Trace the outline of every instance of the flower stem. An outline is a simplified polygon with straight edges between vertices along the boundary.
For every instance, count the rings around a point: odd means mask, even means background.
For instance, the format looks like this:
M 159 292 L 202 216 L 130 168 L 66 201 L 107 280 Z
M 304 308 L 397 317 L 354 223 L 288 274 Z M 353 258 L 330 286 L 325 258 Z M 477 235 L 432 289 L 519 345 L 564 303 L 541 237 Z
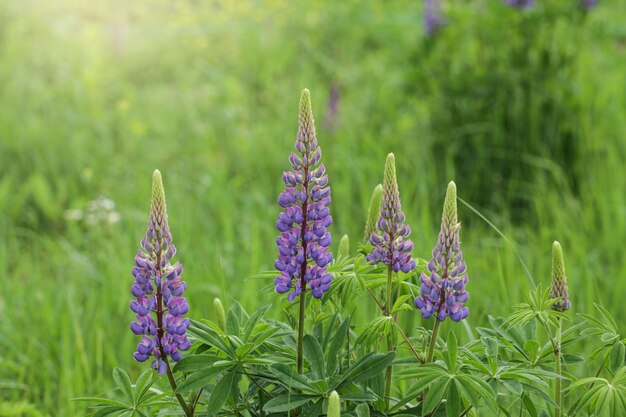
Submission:
M 297 369 L 299 374 L 302 374 L 303 369 L 303 346 L 304 326 L 305 312 L 306 302 L 305 295 L 306 285 L 306 281 L 302 278 L 301 286 L 302 292 L 300 295 L 300 301 L 299 318 L 298 329 L 297 352 Z
M 387 284 L 386 291 L 385 312 L 384 310 L 385 315 L 389 316 L 392 321 L 394 320 L 391 313 L 392 307 L 392 264 L 388 265 Z M 392 365 L 389 365 L 386 370 L 385 395 L 385 408 L 389 410 L 391 391 L 393 369 Z M 387 336 L 387 348 L 388 352 L 392 352 L 394 349 L 392 328 L 389 328 Z
M 561 417 L 561 409 L 562 405 L 561 396 L 561 345 L 562 320 L 558 316 L 557 321 L 558 323 L 556 337 L 556 347 L 554 351 L 555 359 L 555 369 L 557 376 L 555 383 L 555 400 L 557 407 L 555 413 L 555 417 Z
M 174 392 L 176 397 L 184 412 L 187 417 L 193 417 L 194 413 L 180 393 L 176 393 L 177 385 L 169 364 L 166 356 L 162 356 L 164 362 L 166 366 L 166 371 L 169 383 L 171 387 Z
M 427 353 L 426 363 L 431 363 L 434 357 L 434 353 L 440 325 L 441 321 L 440 321 L 436 318 L 435 317 L 435 322 L 433 327 L 432 334 L 429 346 L 428 355 Z

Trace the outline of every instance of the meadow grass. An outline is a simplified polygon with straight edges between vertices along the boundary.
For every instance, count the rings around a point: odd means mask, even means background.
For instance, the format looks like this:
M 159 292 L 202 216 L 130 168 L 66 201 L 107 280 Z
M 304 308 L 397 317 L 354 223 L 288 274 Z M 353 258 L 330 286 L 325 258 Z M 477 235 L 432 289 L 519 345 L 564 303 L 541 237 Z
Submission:
M 626 236 L 625 106 L 625 13 L 618 3 L 604 4 L 580 22 L 558 21 L 552 40 L 557 43 L 575 28 L 575 42 L 569 42 L 572 72 L 534 88 L 531 113 L 513 112 L 514 127 L 494 124 L 495 117 L 452 126 L 447 87 L 462 76 L 473 46 L 488 52 L 518 40 L 522 30 L 500 40 L 498 19 L 521 19 L 504 7 L 477 1 L 461 6 L 449 5 L 450 22 L 438 39 L 425 39 L 421 25 L 421 5 L 416 2 L 252 1 L 216 2 L 200 7 L 185 1 L 80 3 L 1 0 L 0 5 L 0 196 L 0 271 L 4 285 L 0 295 L 0 415 L 77 415 L 83 409 L 68 399 L 107 391 L 113 366 L 123 366 L 136 374 L 146 366 L 131 361 L 137 338 L 128 330 L 132 260 L 146 226 L 152 169 L 159 168 L 163 173 L 172 230 L 185 271 L 192 318 L 211 317 L 213 297 L 220 297 L 227 306 L 237 300 L 249 310 L 272 302 L 274 315 L 280 315 L 283 301 L 272 294 L 271 283 L 248 277 L 273 267 L 280 181 L 296 132 L 298 95 L 302 87 L 309 87 L 333 194 L 334 248 L 343 233 L 349 234 L 353 251 L 361 237 L 371 190 L 381 181 L 386 153 L 396 154 L 399 186 L 417 257 L 428 258 L 436 239 L 445 186 L 451 178 L 458 184 L 460 197 L 475 209 L 459 204 L 464 251 L 470 272 L 471 322 L 478 326 L 490 315 L 506 315 L 536 283 L 549 281 L 551 242 L 557 238 L 563 245 L 574 312 L 593 312 L 593 302 L 604 304 L 622 326 L 626 323 L 623 297 L 626 287 L 622 242 Z M 559 107 L 563 85 L 576 100 L 565 107 L 575 112 L 576 154 L 573 166 L 518 144 L 572 140 L 562 130 L 558 110 L 542 128 L 524 130 L 526 121 L 542 120 L 544 103 Z M 114 202 L 119 222 L 71 220 L 67 210 L 84 210 L 101 195 Z M 507 103 L 477 95 L 457 105 L 494 114 Z M 328 111 L 332 85 L 339 87 L 338 112 Z M 475 83 L 488 81 L 490 68 L 475 67 Z M 504 181 L 498 167 L 511 163 L 518 169 Z M 481 45 L 481 37 L 491 26 L 493 46 Z M 475 187 L 480 183 L 496 185 L 493 194 Z M 441 74 L 445 62 L 460 64 Z M 476 210 L 509 239 L 481 219 Z M 488 91 L 498 91 L 496 78 Z

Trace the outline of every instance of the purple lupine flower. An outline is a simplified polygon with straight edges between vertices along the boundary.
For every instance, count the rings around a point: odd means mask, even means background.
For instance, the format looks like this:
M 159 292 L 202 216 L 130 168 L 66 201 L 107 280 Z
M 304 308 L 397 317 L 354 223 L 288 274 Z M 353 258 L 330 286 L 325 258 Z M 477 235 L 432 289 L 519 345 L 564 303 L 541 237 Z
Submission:
M 597 6 L 598 4 L 598 0 L 581 0 L 581 5 L 584 9 L 589 10 Z
M 151 207 L 147 233 L 141 242 L 141 248 L 137 253 L 132 271 L 135 281 L 130 292 L 137 298 L 130 303 L 131 310 L 137 314 L 137 319 L 131 323 L 130 328 L 137 335 L 144 335 L 133 357 L 140 362 L 146 361 L 150 356 L 154 356 L 152 367 L 162 374 L 167 370 L 167 356 L 178 362 L 181 358 L 181 351 L 187 350 L 191 345 L 185 334 L 190 323 L 188 319 L 183 317 L 189 308 L 186 299 L 182 295 L 186 288 L 186 284 L 181 278 L 183 269 L 179 261 L 172 265 L 170 261 L 176 252 L 168 224 L 164 189 L 160 172 L 156 169 L 153 175 Z
M 274 279 L 276 293 L 285 293 L 289 291 L 288 298 L 292 303 L 309 285 L 313 297 L 320 298 L 330 287 L 332 276 L 327 271 L 327 265 L 334 259 L 328 248 L 332 241 L 330 232 L 326 229 L 333 223 L 328 206 L 331 202 L 330 189 L 324 165 L 320 163 L 322 153 L 317 141 L 309 90 L 303 89 L 300 100 L 299 127 L 295 145 L 297 152 L 291 152 L 289 159 L 292 169 L 283 173 L 282 180 L 286 187 L 277 200 L 284 210 L 279 216 L 276 226 L 281 233 L 276 240 L 280 252 L 274 266 L 281 274 Z
M 402 271 L 406 273 L 410 272 L 416 265 L 410 254 L 413 248 L 413 243 L 408 237 L 411 232 L 410 227 L 404 223 L 405 216 L 402 210 L 396 176 L 394 153 L 390 153 L 387 157 L 385 166 L 383 188 L 382 205 L 379 218 L 376 224 L 377 231 L 373 232 L 370 237 L 370 242 L 374 248 L 367 256 L 367 260 L 373 264 L 382 263 L 386 265 L 390 265 L 395 272 Z
M 443 321 L 448 315 L 454 322 L 459 322 L 468 316 L 469 310 L 463 305 L 469 298 L 469 294 L 466 290 L 466 285 L 468 281 L 468 277 L 465 264 L 460 246 L 459 236 L 460 224 L 457 219 L 456 186 L 452 180 L 448 186 L 443 211 L 441 227 L 437 243 L 432 252 L 433 257 L 428 264 L 430 276 L 422 273 L 420 279 L 421 283 L 420 296 L 415 299 L 415 306 L 420 309 L 424 318 L 428 318 L 435 315 L 439 321 Z
M 445 25 L 445 21 L 442 16 L 441 9 L 441 5 L 439 0 L 424 0 L 424 10 L 423 14 L 424 28 L 427 35 L 432 35 L 441 27 Z
M 508 5 L 522 9 L 526 9 L 531 7 L 534 6 L 535 0 L 505 0 Z

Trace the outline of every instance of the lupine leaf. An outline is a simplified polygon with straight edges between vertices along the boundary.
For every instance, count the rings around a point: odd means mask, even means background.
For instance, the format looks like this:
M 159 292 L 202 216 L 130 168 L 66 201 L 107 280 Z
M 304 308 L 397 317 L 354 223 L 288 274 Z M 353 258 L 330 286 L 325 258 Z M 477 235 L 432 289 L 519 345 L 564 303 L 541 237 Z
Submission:
M 253 313 L 247 321 L 244 327 L 244 334 L 243 338 L 244 342 L 248 342 L 252 333 L 259 321 L 260 321 L 271 306 L 272 305 L 268 305 L 257 310 Z
M 448 368 L 451 373 L 456 372 L 458 348 L 457 341 L 456 337 L 453 331 L 448 332 L 447 345 L 447 350 Z
M 202 369 L 192 374 L 181 384 L 177 388 L 177 393 L 182 393 L 204 387 L 210 383 L 216 375 L 233 367 L 233 362 L 229 361 L 223 361 L 221 362 L 217 362 L 208 368 Z
M 457 386 L 456 387 L 457 383 L 454 379 L 450 382 L 446 398 L 446 411 L 448 417 L 458 417 L 461 413 L 463 405 L 460 396 Z
M 225 326 L 225 332 L 229 335 L 240 336 L 240 327 L 239 320 L 237 316 L 234 312 L 232 308 L 227 312 Z
M 624 345 L 621 341 L 616 342 L 611 350 L 609 361 L 609 368 L 614 375 L 621 367 L 624 362 L 624 357 L 626 353 L 626 349 Z
M 134 394 L 131 386 L 131 382 L 130 378 L 127 373 L 123 369 L 119 368 L 115 368 L 113 372 L 113 378 L 117 386 L 122 392 L 126 397 L 130 404 L 134 405 L 135 401 Z
M 338 358 L 340 358 L 342 354 L 342 347 L 349 329 L 350 319 L 346 318 L 340 325 L 335 333 L 333 338 L 329 346 L 327 356 L 327 371 L 330 375 L 334 374 L 337 368 L 339 363 Z
M 321 347 L 319 343 L 316 338 L 308 334 L 304 336 L 303 345 L 303 350 L 304 356 L 310 363 L 313 374 L 315 379 L 321 379 L 326 376 L 325 363 L 323 352 Z
M 442 378 L 436 381 L 430 385 L 429 390 L 427 391 L 422 404 L 422 416 L 426 416 L 438 406 L 441 402 L 449 386 L 451 380 Z
M 263 411 L 270 413 L 277 413 L 289 411 L 306 404 L 316 397 L 311 396 L 286 394 L 273 398 L 267 402 L 263 408 Z
M 183 372 L 194 371 L 206 368 L 214 365 L 214 363 L 224 359 L 211 355 L 200 354 L 198 355 L 193 355 L 187 356 L 183 358 L 178 362 L 177 362 L 173 368 L 173 372 Z
M 270 368 L 274 374 L 278 377 L 278 381 L 288 388 L 299 389 L 315 392 L 317 391 L 305 378 L 305 377 L 295 372 L 291 366 L 284 364 L 274 364 Z
M 216 415 L 220 410 L 228 398 L 232 388 L 234 382 L 237 375 L 233 372 L 226 372 L 223 376 L 221 380 L 217 383 L 211 394 L 207 403 L 208 414 L 209 416 Z
M 359 404 L 355 409 L 357 417 L 370 417 L 370 410 L 368 405 L 366 404 Z
M 395 352 L 384 353 L 386 354 L 372 353 L 366 355 L 356 362 L 349 368 L 346 371 L 337 386 L 343 386 L 348 385 L 351 383 L 362 381 L 372 377 L 379 373 L 392 363 L 395 356 Z

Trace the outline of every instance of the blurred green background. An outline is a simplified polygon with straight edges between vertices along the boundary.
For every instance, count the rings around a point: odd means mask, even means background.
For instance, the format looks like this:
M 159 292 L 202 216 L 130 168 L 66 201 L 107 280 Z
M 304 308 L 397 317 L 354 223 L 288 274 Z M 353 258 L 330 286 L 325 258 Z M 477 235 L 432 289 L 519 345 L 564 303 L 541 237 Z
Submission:
M 311 89 L 319 136 L 332 187 L 335 246 L 344 232 L 351 236 L 353 251 L 359 242 L 371 190 L 381 181 L 385 154 L 395 152 L 402 198 L 418 256 L 427 259 L 436 238 L 445 185 L 454 178 L 461 196 L 505 233 L 511 245 L 466 206 L 460 205 L 464 251 L 470 269 L 471 325 L 481 325 L 489 315 L 506 315 L 536 282 L 548 284 L 551 242 L 558 238 L 564 248 L 574 312 L 593 312 L 593 302 L 602 303 L 626 325 L 624 243 L 626 235 L 626 5 L 622 0 L 602 1 L 596 9 L 585 13 L 576 0 L 537 0 L 536 7 L 522 12 L 497 0 L 447 1 L 442 4 L 447 26 L 429 38 L 424 33 L 420 1 L 189 0 L 147 1 L 0 0 L 0 333 L 0 416 L 79 416 L 82 406 L 68 401 L 72 397 L 101 394 L 111 385 L 111 368 L 122 365 L 135 374 L 145 366 L 131 361 L 137 339 L 128 329 L 132 260 L 147 223 L 152 169 L 159 168 L 164 176 L 172 231 L 185 271 L 192 318 L 211 317 L 212 298 L 219 295 L 227 306 L 237 299 L 249 310 L 273 302 L 278 316 L 284 298 L 262 290 L 272 283 L 247 278 L 273 267 L 280 178 L 295 138 L 300 89 Z

